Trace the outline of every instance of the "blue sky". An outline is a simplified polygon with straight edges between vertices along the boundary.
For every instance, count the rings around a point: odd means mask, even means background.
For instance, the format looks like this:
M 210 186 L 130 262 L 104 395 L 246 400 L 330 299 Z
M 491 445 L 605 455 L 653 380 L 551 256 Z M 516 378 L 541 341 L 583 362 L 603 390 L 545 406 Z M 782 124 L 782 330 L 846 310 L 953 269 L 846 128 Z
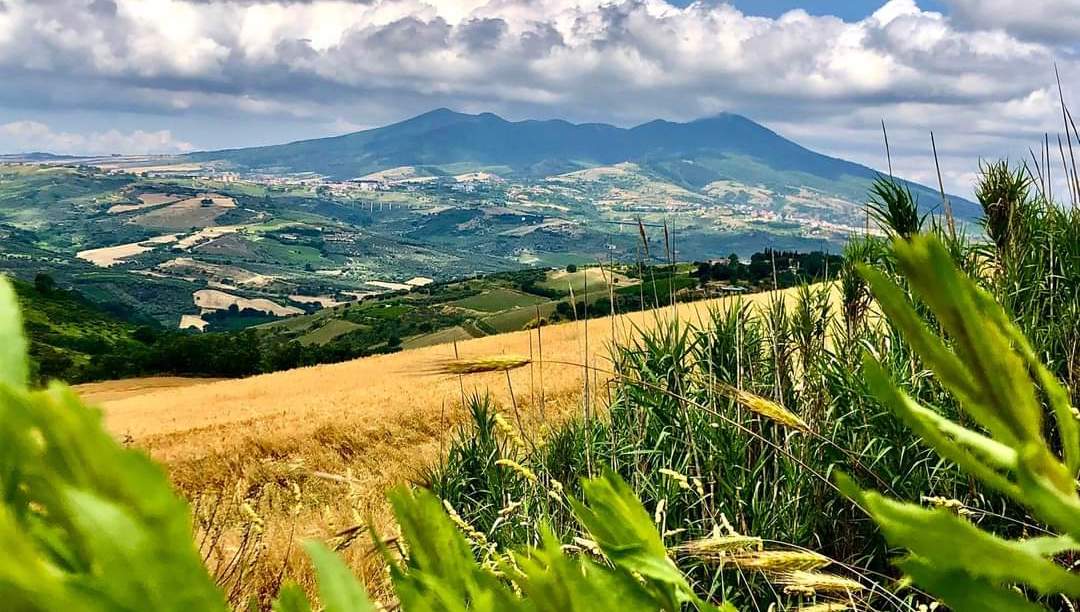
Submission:
M 928 147 L 929 131 L 936 132 L 946 181 L 951 189 L 967 192 L 981 157 L 1021 157 L 1043 133 L 1060 131 L 1052 65 L 1060 65 L 1069 100 L 1080 99 L 1080 0 L 1025 0 L 1021 12 L 1013 0 L 881 0 L 873 1 L 709 0 L 693 5 L 677 0 L 545 0 L 0 0 L 0 153 L 42 149 L 61 153 L 168 152 L 260 145 L 335 134 L 382 125 L 442 106 L 466 112 L 495 112 L 510 119 L 551 118 L 630 125 L 654 119 L 687 120 L 726 111 L 744 114 L 813 149 L 881 168 L 880 121 L 887 121 L 897 170 L 918 181 L 936 182 Z
M 833 15 L 848 20 L 860 20 L 871 14 L 880 7 L 880 3 L 857 0 L 842 1 L 832 0 L 812 0 L 806 1 L 782 0 L 737 0 L 731 3 L 747 14 L 771 17 L 776 17 L 788 11 L 796 9 L 802 9 L 813 15 Z M 946 12 L 947 8 L 943 3 L 937 0 L 925 0 L 919 3 L 920 7 L 927 10 Z M 677 0 L 674 4 L 684 6 L 691 3 L 687 0 Z

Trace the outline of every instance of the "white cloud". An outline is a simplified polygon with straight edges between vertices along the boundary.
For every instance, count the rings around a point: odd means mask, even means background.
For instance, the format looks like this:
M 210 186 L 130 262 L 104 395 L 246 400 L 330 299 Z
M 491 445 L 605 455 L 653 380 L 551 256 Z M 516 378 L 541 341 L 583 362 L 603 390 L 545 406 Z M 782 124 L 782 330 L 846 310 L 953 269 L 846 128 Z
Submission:
M 1015 0 L 946 0 L 955 13 L 958 21 L 963 25 L 985 29 L 1000 29 L 1018 37 L 1038 40 L 1055 40 L 1075 46 L 1080 42 L 1080 0 L 1025 0 L 1021 5 Z
M 169 130 L 150 132 L 139 130 L 126 133 L 114 130 L 84 134 L 68 132 L 57 132 L 44 123 L 25 120 L 0 124 L 0 149 L 9 153 L 40 151 L 63 154 L 77 154 L 98 155 L 118 153 L 135 154 L 168 153 L 180 153 L 195 150 L 192 144 L 175 139 Z
M 315 130 L 331 125 L 377 125 L 438 106 L 499 112 L 514 118 L 556 116 L 627 124 L 659 117 L 684 120 L 726 109 L 743 113 L 831 153 L 864 161 L 879 146 L 880 118 L 888 120 L 898 150 L 923 151 L 928 130 L 936 129 L 950 156 L 970 162 L 956 176 L 977 164 L 978 157 L 1023 152 L 1034 134 L 1056 130 L 1051 65 L 1057 60 L 1064 75 L 1080 78 L 1080 56 L 1074 50 L 1078 0 L 1031 0 L 1018 12 L 1010 0 L 950 0 L 953 16 L 922 10 L 915 0 L 890 0 L 859 23 L 794 10 L 776 19 L 749 16 L 723 2 L 700 1 L 681 9 L 662 0 L 365 0 L 242 0 L 4 0 L 8 10 L 0 12 L 0 76 L 9 86 L 0 91 L 0 107 L 139 112 L 148 117 L 176 114 L 206 116 L 208 123 L 246 114 L 309 121 Z

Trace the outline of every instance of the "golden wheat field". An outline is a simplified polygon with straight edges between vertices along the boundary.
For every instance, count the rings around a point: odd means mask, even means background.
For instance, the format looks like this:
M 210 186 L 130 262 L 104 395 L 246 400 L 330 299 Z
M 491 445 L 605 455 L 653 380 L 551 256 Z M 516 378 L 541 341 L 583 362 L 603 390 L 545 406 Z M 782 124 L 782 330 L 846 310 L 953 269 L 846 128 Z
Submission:
M 413 480 L 423 468 L 438 460 L 462 419 L 462 395 L 479 391 L 493 394 L 512 423 L 518 420 L 511 407 L 516 404 L 523 427 L 535 434 L 582 409 L 586 358 L 595 369 L 590 375 L 591 402 L 601 406 L 611 342 L 624 343 L 637 331 L 674 316 L 692 324 L 705 319 L 709 309 L 724 305 L 722 300 L 709 300 L 663 309 L 557 325 L 355 360 L 241 379 L 185 384 L 174 379 L 102 383 L 79 387 L 84 396 L 101 404 L 107 427 L 118 437 L 145 450 L 167 467 L 176 486 L 194 503 L 197 527 L 214 533 L 199 536 L 212 570 L 227 571 L 234 556 L 252 555 L 250 572 L 237 589 L 257 593 L 286 566 L 290 575 L 306 575 L 302 557 L 292 545 L 305 538 L 327 538 L 369 520 L 382 531 L 393 529 L 383 494 L 393 485 Z M 439 364 L 456 356 L 465 358 L 511 355 L 533 358 L 531 365 L 509 372 L 486 373 L 461 377 L 436 374 Z M 365 546 L 353 546 L 344 554 L 377 592 L 381 569 L 378 563 L 365 561 Z M 232 513 L 236 524 L 222 528 L 223 507 L 247 506 L 256 512 Z M 251 544 L 242 534 L 245 522 L 258 521 L 257 543 Z M 770 299 L 767 293 L 742 298 L 754 304 Z

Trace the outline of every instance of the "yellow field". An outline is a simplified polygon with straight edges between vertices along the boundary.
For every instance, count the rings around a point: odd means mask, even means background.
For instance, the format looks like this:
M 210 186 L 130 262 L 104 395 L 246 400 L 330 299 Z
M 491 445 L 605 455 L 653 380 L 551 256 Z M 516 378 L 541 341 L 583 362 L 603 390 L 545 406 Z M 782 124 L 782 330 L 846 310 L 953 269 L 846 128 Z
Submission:
M 109 267 L 123 262 L 128 258 L 152 250 L 163 244 L 169 244 L 177 241 L 176 235 L 170 234 L 147 239 L 143 241 L 80 251 L 76 256 L 100 267 Z
M 249 299 L 238 296 L 214 289 L 203 289 L 193 292 L 194 305 L 205 310 L 226 310 L 235 304 L 240 310 L 247 309 L 256 310 L 277 316 L 287 316 L 304 314 L 304 310 L 291 306 L 285 306 L 264 298 Z
M 150 386 L 140 393 L 114 397 L 95 395 L 103 404 L 106 423 L 112 432 L 142 448 L 167 465 L 175 485 L 190 498 L 230 495 L 238 502 L 256 495 L 265 525 L 266 548 L 252 580 L 270 579 L 278 570 L 296 538 L 325 537 L 369 517 L 382 529 L 392 528 L 383 495 L 390 486 L 415 479 L 423 468 L 438 460 L 450 440 L 454 424 L 462 422 L 461 393 L 488 389 L 509 412 L 510 396 L 504 373 L 458 377 L 430 374 L 440 361 L 454 358 L 454 345 L 443 344 L 338 364 L 317 366 L 244 379 L 157 389 Z M 657 320 L 672 317 L 675 309 L 667 309 L 588 321 L 587 348 L 584 322 L 571 323 L 459 342 L 456 349 L 461 357 L 511 355 L 540 357 L 541 345 L 545 364 L 528 366 L 511 373 L 513 390 L 527 428 L 535 431 L 582 410 L 583 368 L 553 363 L 581 364 L 587 354 L 590 365 L 606 370 L 608 348 L 614 339 L 624 343 L 636 328 L 649 327 Z M 677 306 L 677 317 L 697 323 L 718 300 Z M 378 577 L 377 564 L 368 565 L 360 545 L 348 550 L 347 558 L 362 575 Z M 312 476 L 316 471 L 350 476 L 349 487 Z M 296 554 L 286 562 L 298 573 L 307 572 Z M 304 493 L 298 506 L 287 493 L 295 484 Z M 594 389 L 603 388 L 603 376 L 594 374 Z M 767 299 L 768 293 L 745 298 L 754 303 Z
M 83 400 L 92 404 L 113 401 L 124 398 L 142 395 L 152 392 L 213 382 L 221 379 L 160 376 L 131 379 L 127 379 L 81 384 L 73 387 Z

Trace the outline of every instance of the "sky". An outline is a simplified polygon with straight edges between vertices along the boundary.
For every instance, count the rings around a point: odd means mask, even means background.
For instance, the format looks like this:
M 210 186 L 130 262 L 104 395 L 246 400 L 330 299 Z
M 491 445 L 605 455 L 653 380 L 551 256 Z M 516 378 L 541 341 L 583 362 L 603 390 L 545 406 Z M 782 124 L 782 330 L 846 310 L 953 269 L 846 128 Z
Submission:
M 1067 100 L 1080 108 L 1080 0 L 732 0 L 143 0 L 0 0 L 0 154 L 40 150 L 61 153 L 169 153 L 278 143 L 376 127 L 443 106 L 465 112 L 495 112 L 509 119 L 550 118 L 632 125 L 653 119 L 688 120 L 725 111 L 743 114 L 812 149 L 879 168 L 886 166 L 880 121 L 887 123 L 895 171 L 914 180 L 936 184 L 929 134 L 934 131 L 947 188 L 968 195 L 981 158 L 1023 158 L 1044 134 L 1063 131 L 1053 65 L 1059 66 Z

